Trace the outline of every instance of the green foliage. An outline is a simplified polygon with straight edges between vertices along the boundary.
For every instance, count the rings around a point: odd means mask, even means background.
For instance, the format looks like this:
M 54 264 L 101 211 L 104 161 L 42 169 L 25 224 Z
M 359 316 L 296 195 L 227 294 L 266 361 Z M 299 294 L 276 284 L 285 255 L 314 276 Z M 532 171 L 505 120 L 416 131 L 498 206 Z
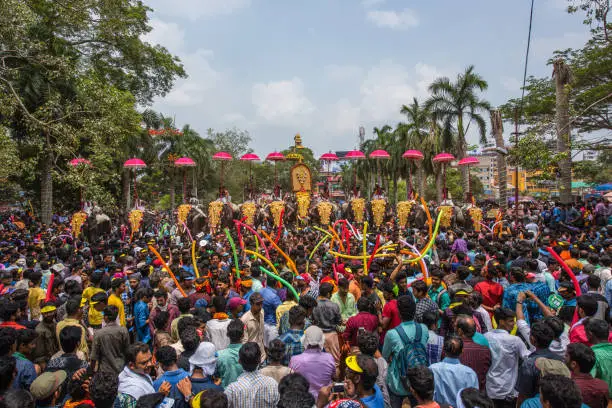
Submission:
M 455 168 L 451 168 L 446 170 L 446 181 L 447 187 L 449 191 L 450 197 L 455 201 L 463 201 L 465 196 L 465 191 L 461 183 L 461 176 L 459 171 Z M 484 188 L 478 177 L 471 175 L 470 177 L 471 189 L 473 196 L 478 200 L 484 193 Z
M 587 183 L 600 184 L 608 183 L 612 178 L 612 168 L 610 164 L 612 161 L 612 153 L 608 151 L 606 152 L 602 152 L 596 161 L 578 161 L 573 163 L 573 168 L 574 178 L 581 180 Z

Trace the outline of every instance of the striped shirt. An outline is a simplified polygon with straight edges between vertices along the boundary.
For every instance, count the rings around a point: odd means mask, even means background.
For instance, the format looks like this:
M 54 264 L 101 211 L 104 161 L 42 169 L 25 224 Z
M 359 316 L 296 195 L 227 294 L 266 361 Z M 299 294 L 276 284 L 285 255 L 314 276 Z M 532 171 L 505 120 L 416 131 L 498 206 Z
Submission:
M 243 372 L 236 381 L 232 383 L 226 388 L 225 393 L 227 395 L 229 403 L 229 408 L 272 408 L 276 407 L 279 400 L 278 384 L 273 378 L 262 375 L 258 370 L 254 372 Z

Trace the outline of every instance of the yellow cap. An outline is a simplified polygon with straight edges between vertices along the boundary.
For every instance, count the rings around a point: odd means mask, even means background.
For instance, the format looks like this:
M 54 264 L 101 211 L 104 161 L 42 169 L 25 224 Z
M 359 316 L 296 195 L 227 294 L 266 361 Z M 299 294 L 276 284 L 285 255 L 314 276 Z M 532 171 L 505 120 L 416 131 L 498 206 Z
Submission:
M 353 355 L 350 356 L 345 359 L 348 368 L 349 368 L 353 371 L 359 373 L 363 373 L 363 369 L 358 365 L 357 360 L 357 356 Z

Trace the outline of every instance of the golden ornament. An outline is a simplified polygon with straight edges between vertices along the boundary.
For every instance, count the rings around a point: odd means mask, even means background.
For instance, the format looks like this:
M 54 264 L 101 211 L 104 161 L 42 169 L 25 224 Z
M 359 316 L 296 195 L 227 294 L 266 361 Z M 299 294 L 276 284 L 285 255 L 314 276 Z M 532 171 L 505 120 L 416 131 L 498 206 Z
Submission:
M 254 225 L 256 211 L 257 209 L 255 203 L 251 201 L 242 204 L 241 209 L 242 216 L 246 218 L 245 222 L 249 225 Z
M 361 198 L 356 198 L 351 201 L 351 205 L 355 222 L 359 223 L 363 223 L 364 221 L 365 209 L 365 199 Z
M 450 227 L 453 213 L 453 207 L 451 206 L 441 206 L 440 205 L 439 210 L 442 215 L 441 216 L 440 226 L 445 227 Z
M 386 201 L 383 199 L 377 199 L 375 200 L 371 200 L 371 205 L 374 225 L 378 228 L 383 224 L 386 207 Z
M 187 219 L 188 215 L 191 210 L 192 206 L 188 204 L 182 204 L 178 206 L 177 211 L 177 218 L 180 224 L 186 224 Z
M 330 218 L 333 207 L 332 204 L 328 201 L 322 201 L 317 204 L 317 208 L 319 215 L 321 224 L 324 225 L 329 225 L 330 223 Z
M 132 233 L 138 232 L 143 218 L 144 213 L 140 210 L 135 209 L 130 211 L 128 218 L 132 231 Z
M 399 222 L 400 227 L 406 227 L 410 213 L 415 202 L 413 199 L 409 201 L 402 201 L 397 203 L 397 211 Z
M 296 193 L 297 203 L 298 216 L 301 218 L 305 218 L 307 217 L 311 199 L 310 196 L 309 192 L 305 191 L 300 191 Z
M 72 219 L 71 218 L 72 234 L 74 238 L 76 238 L 80 235 L 81 231 L 81 229 L 83 225 L 87 219 L 87 214 L 83 211 L 79 211 L 75 213 L 74 212 Z
M 209 203 L 209 208 L 208 212 L 209 218 L 209 224 L 211 228 L 216 228 L 219 224 L 221 218 L 221 214 L 223 207 L 223 202 L 216 200 Z
M 270 202 L 269 209 L 270 207 L 270 212 L 273 218 L 274 225 L 277 229 L 280 225 L 281 221 L 281 214 L 285 208 L 285 203 L 286 202 L 278 200 L 280 201 L 275 201 L 271 203 Z
M 474 229 L 476 232 L 480 232 L 481 228 L 481 222 L 483 218 L 483 213 L 481 209 L 477 207 L 472 207 L 468 209 L 468 214 L 469 214 L 471 218 L 473 223 Z

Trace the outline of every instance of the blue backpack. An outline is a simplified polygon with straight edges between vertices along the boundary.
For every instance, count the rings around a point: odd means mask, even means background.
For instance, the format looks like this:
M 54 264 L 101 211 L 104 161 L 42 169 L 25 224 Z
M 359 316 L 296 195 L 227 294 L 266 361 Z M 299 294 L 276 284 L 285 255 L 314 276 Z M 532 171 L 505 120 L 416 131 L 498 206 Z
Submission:
M 398 353 L 393 356 L 389 369 L 389 373 L 388 377 L 392 377 L 398 379 L 406 379 L 408 369 L 419 366 L 428 366 L 428 360 L 426 347 L 421 343 L 422 333 L 422 329 L 420 324 L 414 322 L 416 331 L 414 339 L 409 339 L 401 325 L 394 329 L 400 337 L 403 344 L 403 348 Z M 395 395 L 408 395 L 408 391 L 401 385 L 396 386 L 395 384 L 389 383 L 389 388 Z M 400 383 L 407 383 L 407 381 L 400 381 Z M 399 386 L 399 389 L 395 389 Z

